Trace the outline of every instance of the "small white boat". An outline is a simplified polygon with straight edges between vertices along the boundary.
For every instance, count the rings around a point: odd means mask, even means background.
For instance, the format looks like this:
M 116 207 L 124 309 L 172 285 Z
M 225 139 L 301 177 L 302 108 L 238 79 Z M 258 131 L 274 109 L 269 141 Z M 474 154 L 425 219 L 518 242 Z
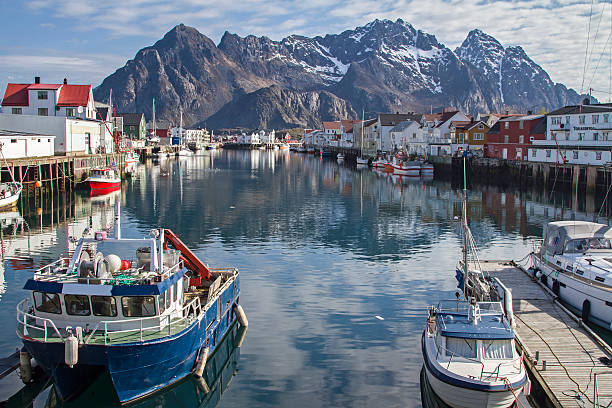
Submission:
M 358 156 L 356 159 L 356 164 L 359 165 L 368 165 L 369 163 L 369 158 L 367 157 L 362 156 Z
M 14 206 L 19 198 L 22 191 L 22 187 L 21 183 L 17 182 L 11 182 L 7 183 L 0 183 L 0 209 L 5 209 Z
M 344 159 L 345 157 L 343 153 L 338 153 L 337 156 L 337 160 L 339 163 L 344 161 Z
M 136 152 L 132 151 L 130 151 L 126 153 L 126 155 L 124 161 L 126 167 L 132 164 L 136 164 L 139 160 L 139 156 Z
M 581 315 L 583 321 L 588 321 L 612 331 L 612 227 L 602 224 L 583 221 L 557 221 L 548 223 L 545 229 L 541 249 L 531 254 L 535 266 L 534 275 L 575 311 Z
M 434 175 L 434 168 L 433 164 L 426 162 L 421 164 L 421 176 L 428 177 L 433 177 Z
M 194 155 L 194 152 L 187 148 L 182 148 L 177 152 L 177 156 L 182 157 L 190 157 Z
M 304 153 L 306 152 L 306 148 L 302 145 L 301 145 L 297 147 L 297 152 L 300 153 Z
M 422 336 L 422 352 L 428 381 L 437 396 L 452 407 L 459 408 L 484 407 L 491 408 L 504 408 L 512 405 L 528 382 L 527 376 L 522 360 L 515 347 L 514 331 L 508 317 L 504 314 L 501 302 L 468 302 L 464 300 L 452 300 L 443 302 L 430 309 L 426 327 Z

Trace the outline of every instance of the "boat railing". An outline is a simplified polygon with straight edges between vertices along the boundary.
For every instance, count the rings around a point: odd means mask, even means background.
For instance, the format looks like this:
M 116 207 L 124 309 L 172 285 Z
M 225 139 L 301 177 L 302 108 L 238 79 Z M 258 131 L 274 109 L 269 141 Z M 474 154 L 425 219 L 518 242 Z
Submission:
M 70 262 L 70 258 L 62 257 L 52 263 L 46 265 L 38 269 L 34 273 L 34 280 L 47 280 L 52 277 L 55 279 L 57 276 L 59 269 L 67 267 Z
M 132 319 L 128 319 L 107 321 L 99 321 L 85 340 L 86 344 L 91 342 L 97 332 L 103 332 L 104 344 L 106 345 L 112 341 L 110 335 L 134 333 L 138 332 L 140 341 L 144 341 L 144 335 L 150 332 L 167 332 L 169 336 L 172 332 L 172 328 L 182 324 L 188 320 L 193 318 L 197 318 L 203 311 L 199 297 L 196 297 L 182 308 L 182 317 L 176 318 L 171 313 L 165 316 L 155 316 Z M 112 330 L 112 326 L 125 325 L 127 324 L 131 326 L 137 326 L 127 329 L 120 329 Z M 150 321 L 157 324 L 149 325 Z
M 29 330 L 35 330 L 41 332 L 44 336 L 45 343 L 51 335 L 55 334 L 57 338 L 63 339 L 64 337 L 51 319 L 39 317 L 28 312 L 32 309 L 29 299 L 24 299 L 16 306 L 17 314 L 17 322 L 22 325 L 21 331 L 23 336 L 29 336 Z M 33 324 L 32 321 L 33 321 L 38 324 Z

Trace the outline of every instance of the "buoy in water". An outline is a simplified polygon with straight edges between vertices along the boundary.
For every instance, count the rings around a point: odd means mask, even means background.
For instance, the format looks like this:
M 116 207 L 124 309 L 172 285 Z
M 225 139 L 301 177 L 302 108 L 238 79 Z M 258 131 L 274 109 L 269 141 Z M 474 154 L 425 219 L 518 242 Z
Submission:
M 37 180 L 36 179 L 35 186 L 38 188 L 42 187 L 42 185 L 41 181 Z
M 38 207 L 40 208 L 36 208 L 36 213 L 37 215 L 41 215 L 42 213 L 42 208 Z
M 238 320 L 243 327 L 248 327 L 248 321 L 245 313 L 241 305 L 236 305 L 234 306 L 235 310 L 234 311 L 238 318 Z
M 26 351 L 21 351 L 19 354 L 20 369 L 22 382 L 25 384 L 31 383 L 33 379 L 31 361 L 31 355 Z
M 72 368 L 78 361 L 78 341 L 76 337 L 71 333 L 65 341 L 65 364 Z

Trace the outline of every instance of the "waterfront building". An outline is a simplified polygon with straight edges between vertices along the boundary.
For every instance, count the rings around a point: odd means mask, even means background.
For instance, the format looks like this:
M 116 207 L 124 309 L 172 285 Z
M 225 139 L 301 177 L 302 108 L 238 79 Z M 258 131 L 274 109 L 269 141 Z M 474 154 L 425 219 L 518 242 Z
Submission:
M 429 154 L 434 156 L 441 155 L 448 155 L 457 152 L 458 145 L 453 146 L 450 129 L 453 122 L 467 122 L 471 121 L 471 117 L 465 113 L 455 110 L 449 110 L 443 109 L 442 113 L 424 115 L 423 122 L 423 132 L 425 132 L 424 138 L 428 141 L 430 148 Z
M 377 128 L 378 118 L 362 121 L 364 122 L 359 121 L 354 123 L 353 127 L 354 141 L 354 147 L 362 150 L 371 154 L 377 150 L 381 150 L 379 146 L 376 142 L 376 132 Z M 363 131 L 363 149 L 361 145 L 362 136 L 361 132 Z
M 500 119 L 487 133 L 484 151 L 485 157 L 514 160 L 528 160 L 528 153 L 530 148 L 532 148 L 535 141 L 541 141 L 545 139 L 546 127 L 546 117 L 543 115 L 533 115 L 517 116 L 513 115 Z
M 354 132 L 354 128 L 355 124 L 361 122 L 357 120 L 340 120 L 341 128 L 340 141 L 339 143 L 340 147 L 350 148 L 354 147 L 355 143 Z
M 393 149 L 404 150 L 409 154 L 423 155 L 427 154 L 428 146 L 423 136 L 424 132 L 422 130 L 420 123 L 412 120 L 407 120 L 401 122 L 390 130 L 390 136 Z
M 408 120 L 420 123 L 424 115 L 412 112 L 404 114 L 397 113 L 393 114 L 385 113 L 378 114 L 378 120 L 375 126 L 374 131 L 377 146 L 379 146 L 379 150 L 390 151 L 394 149 L 394 142 L 391 137 L 390 131 L 400 123 Z
M 120 113 L 116 116 L 123 118 L 123 134 L 124 138 L 131 140 L 140 140 L 144 141 L 146 134 L 146 123 L 145 118 L 143 113 Z
M 325 136 L 325 140 L 323 144 L 318 146 L 330 146 L 339 147 L 342 131 L 342 125 L 340 121 L 325 121 L 322 123 L 323 127 L 323 132 Z
M 590 104 L 586 103 L 582 105 L 568 106 L 556 110 L 546 115 L 546 138 L 542 140 L 534 140 L 533 145 L 529 150 L 528 161 L 580 164 L 595 165 L 605 165 L 612 162 L 612 104 Z
M 37 133 L 28 133 L 24 132 L 0 130 L 0 144 L 2 148 L 2 153 L 5 159 L 14 158 L 37 157 L 54 156 L 54 142 L 55 136 Z
M 276 135 L 274 130 L 272 130 L 268 133 L 267 133 L 263 130 L 262 129 L 259 133 L 259 138 L 261 143 L 264 144 L 271 144 L 275 143 L 276 139 Z
M 466 121 L 452 122 L 450 129 L 452 151 L 455 152 L 459 150 L 469 150 L 477 154 L 482 154 L 484 143 L 485 145 L 485 136 L 489 128 L 483 121 Z

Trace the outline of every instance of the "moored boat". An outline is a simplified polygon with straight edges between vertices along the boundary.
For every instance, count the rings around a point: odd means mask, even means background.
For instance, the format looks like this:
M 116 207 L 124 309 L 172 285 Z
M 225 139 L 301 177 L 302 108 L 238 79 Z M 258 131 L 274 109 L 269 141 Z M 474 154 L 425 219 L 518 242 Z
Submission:
M 382 156 L 377 156 L 376 159 L 373 160 L 372 165 L 375 168 L 379 169 L 383 169 L 387 163 L 387 159 L 386 161 Z
M 4 209 L 9 208 L 15 206 L 19 198 L 22 191 L 22 184 L 18 182 L 10 182 L 6 183 L 0 183 L 0 209 Z
M 433 177 L 434 173 L 434 165 L 428 162 L 424 162 L 423 164 L 422 162 L 420 169 L 421 173 L 420 174 L 425 177 Z
M 582 317 L 583 321 L 591 322 L 612 331 L 612 227 L 592 222 L 580 221 L 556 221 L 548 223 L 544 231 L 542 244 L 538 251 L 531 254 L 534 267 L 533 273 L 564 302 Z
M 460 300 L 444 301 L 430 309 L 426 327 L 422 336 L 422 352 L 428 381 L 436 395 L 447 404 L 456 408 L 487 407 L 509 407 L 515 402 L 528 381 L 522 358 L 515 349 L 514 331 L 510 322 L 504 313 L 501 302 L 481 302 Z
M 89 183 L 90 191 L 91 195 L 104 194 L 120 189 L 121 179 L 115 170 L 111 168 L 98 168 L 90 170 L 89 176 L 86 181 Z
M 237 319 L 243 326 L 247 325 L 246 317 L 238 303 L 240 289 L 237 269 L 211 269 L 195 256 L 172 231 L 162 228 L 151 230 L 149 236 L 141 239 L 124 239 L 117 224 L 113 239 L 104 230 L 80 238 L 72 258 L 62 258 L 36 271 L 24 287 L 31 295 L 17 306 L 18 334 L 26 350 L 52 378 L 58 395 L 65 400 L 75 397 L 102 373 L 110 375 L 118 399 L 124 403 L 146 396 L 177 382 L 191 374 L 201 378 L 207 357 L 214 353 L 226 333 Z
M 338 153 L 337 156 L 337 160 L 339 163 L 344 161 L 345 157 L 343 153 Z

